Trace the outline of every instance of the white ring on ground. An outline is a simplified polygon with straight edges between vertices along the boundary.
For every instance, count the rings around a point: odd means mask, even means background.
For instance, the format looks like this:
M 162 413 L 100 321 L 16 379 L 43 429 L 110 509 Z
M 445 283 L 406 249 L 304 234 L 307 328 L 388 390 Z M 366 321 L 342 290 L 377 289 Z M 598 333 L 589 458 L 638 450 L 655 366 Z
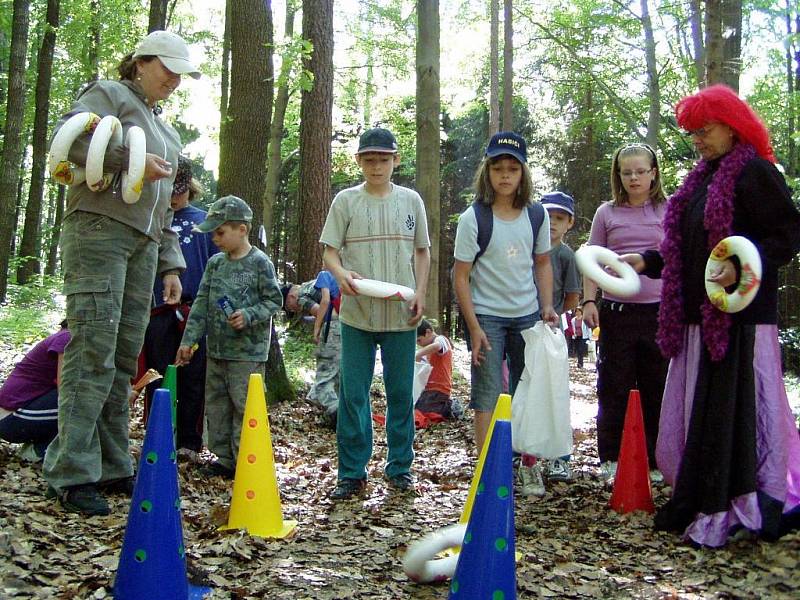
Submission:
M 68 161 L 68 153 L 75 140 L 82 134 L 92 132 L 100 120 L 99 116 L 90 112 L 81 112 L 69 118 L 56 133 L 52 141 L 48 158 L 48 170 L 52 178 L 58 183 L 64 185 L 76 185 L 85 181 L 85 169 L 74 165 Z
M 619 255 L 606 247 L 594 245 L 584 245 L 579 248 L 575 254 L 577 264 L 579 269 L 584 276 L 593 281 L 603 290 L 616 296 L 629 297 L 638 293 L 641 287 L 639 276 L 630 264 L 619 260 Z M 616 277 L 608 273 L 602 266 L 606 266 L 616 273 Z
M 354 279 L 355 290 L 358 294 L 388 300 L 397 300 L 408 301 L 414 296 L 415 292 L 409 287 L 397 284 L 368 279 Z
M 452 577 L 457 565 L 459 554 L 436 559 L 436 555 L 443 550 L 461 545 L 467 528 L 466 524 L 458 524 L 443 528 L 431 533 L 409 546 L 403 559 L 403 569 L 410 579 L 418 583 L 425 583 L 443 581 Z
M 129 204 L 134 203 L 138 201 L 141 193 L 144 181 L 146 154 L 146 140 L 144 130 L 137 126 L 131 126 L 128 130 L 125 138 L 127 146 L 129 150 L 129 157 L 128 170 L 122 173 L 122 196 L 124 201 Z
M 761 284 L 762 270 L 762 263 L 757 249 L 751 241 L 742 236 L 735 235 L 724 238 L 713 249 L 706 264 L 705 273 L 705 289 L 711 303 L 718 309 L 727 313 L 734 313 L 743 310 L 753 301 Z M 738 257 L 740 264 L 740 275 L 739 282 L 734 291 L 728 294 L 723 286 L 708 279 L 719 268 L 719 264 L 734 255 Z
M 111 140 L 117 145 L 121 145 L 123 140 L 122 127 L 118 118 L 112 115 L 103 117 L 93 133 L 87 156 L 86 169 L 86 181 L 89 188 L 95 192 L 103 191 L 112 183 L 114 173 L 103 173 L 105 153 L 108 145 Z

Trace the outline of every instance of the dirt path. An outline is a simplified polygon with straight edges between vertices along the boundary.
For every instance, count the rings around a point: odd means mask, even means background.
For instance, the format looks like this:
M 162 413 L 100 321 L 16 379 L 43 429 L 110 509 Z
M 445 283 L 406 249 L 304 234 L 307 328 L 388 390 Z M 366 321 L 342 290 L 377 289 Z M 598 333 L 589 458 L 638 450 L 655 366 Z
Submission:
M 380 476 L 386 449 L 383 428 L 376 428 L 376 454 L 370 465 L 370 492 L 364 500 L 334 504 L 326 498 L 336 479 L 335 434 L 319 427 L 316 409 L 300 400 L 271 408 L 272 441 L 285 518 L 299 521 L 294 538 L 281 541 L 254 538 L 240 532 L 218 532 L 215 525 L 224 521 L 230 498 L 230 486 L 218 479 L 200 480 L 190 464 L 179 465 L 186 549 L 192 564 L 206 572 L 215 598 L 361 598 L 365 599 L 446 598 L 447 585 L 413 585 L 401 571 L 400 560 L 408 543 L 440 527 L 456 523 L 462 509 L 474 468 L 471 421 L 451 423 L 420 431 L 415 441 L 417 496 L 390 494 Z M 691 549 L 671 535 L 653 531 L 651 515 L 620 516 L 607 508 L 609 493 L 595 478 L 596 452 L 592 418 L 595 412 L 593 368 L 578 370 L 572 364 L 572 402 L 576 444 L 573 462 L 574 482 L 551 485 L 544 499 L 516 498 L 516 547 L 521 556 L 516 571 L 519 598 L 800 598 L 798 571 L 800 535 L 788 536 L 775 545 L 741 540 L 720 551 Z M 0 598 L 108 598 L 124 533 L 128 506 L 126 498 L 111 498 L 113 513 L 110 517 L 83 518 L 64 512 L 45 496 L 38 466 L 19 461 L 14 446 L 0 442 Z M 140 445 L 142 429 L 138 414 L 133 423 L 134 444 Z M 655 503 L 665 502 L 665 488 L 655 488 Z M 460 348 L 459 369 L 465 369 L 465 349 Z M 458 394 L 466 397 L 466 385 L 460 380 Z M 383 402 L 377 395 L 374 409 L 382 412 Z

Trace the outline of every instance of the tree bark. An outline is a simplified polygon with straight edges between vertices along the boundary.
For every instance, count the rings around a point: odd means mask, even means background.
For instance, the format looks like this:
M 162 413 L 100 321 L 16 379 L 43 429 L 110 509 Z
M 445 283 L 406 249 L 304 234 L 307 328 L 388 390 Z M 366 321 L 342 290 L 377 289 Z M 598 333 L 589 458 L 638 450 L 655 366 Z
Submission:
M 513 4 L 513 0 L 504 0 L 504 36 L 503 59 L 503 110 L 502 127 L 504 131 L 509 131 L 514 130 L 513 117 L 513 19 L 512 14 Z
M 690 0 L 690 23 L 692 42 L 693 46 L 695 74 L 698 88 L 705 87 L 705 49 L 703 43 L 701 0 Z
M 25 218 L 19 254 L 22 259 L 17 268 L 17 284 L 27 284 L 31 276 L 40 273 L 41 240 L 40 235 L 46 161 L 48 133 L 49 102 L 54 49 L 57 29 L 59 25 L 59 0 L 48 0 L 47 4 L 45 30 L 38 53 L 34 120 L 32 138 L 32 163 L 31 180 L 25 214 Z
M 150 0 L 148 33 L 153 31 L 166 29 L 167 16 L 168 0 Z
M 220 161 L 218 187 L 218 196 L 235 195 L 246 201 L 253 210 L 253 227 L 250 233 L 250 242 L 262 248 L 259 233 L 262 220 L 265 179 L 264 166 L 266 162 L 273 97 L 273 74 L 272 57 L 273 37 L 271 0 L 229 0 L 231 20 L 231 69 L 230 94 L 224 126 L 225 134 L 220 149 Z
M 87 52 L 87 61 L 89 70 L 87 77 L 87 81 L 97 81 L 99 78 L 99 51 L 101 40 L 101 31 L 100 15 L 101 9 L 100 0 L 90 0 L 90 27 Z
M 275 104 L 269 139 L 265 192 L 263 202 L 263 223 L 267 240 L 271 240 L 272 227 L 274 218 L 274 208 L 280 185 L 281 167 L 281 153 L 286 110 L 289 102 L 289 79 L 291 71 L 291 61 L 284 57 L 279 78 L 279 86 L 275 100 Z M 296 7 L 293 3 L 289 3 L 286 8 L 285 23 L 285 38 L 290 41 L 293 35 Z
M 640 0 L 642 14 L 641 19 L 645 41 L 645 52 L 647 72 L 649 107 L 646 141 L 654 150 L 658 145 L 658 137 L 660 122 L 660 89 L 659 76 L 657 67 L 655 41 L 649 9 L 648 0 Z
M 738 93 L 742 61 L 741 59 L 742 23 L 742 0 L 723 0 L 721 11 L 721 27 L 725 35 L 723 45 L 722 82 Z
M 490 90 L 489 113 L 489 136 L 493 135 L 499 131 L 500 116 L 499 115 L 499 4 L 499 0 L 490 0 Z
M 54 276 L 58 269 L 58 250 L 60 239 L 61 227 L 65 208 L 66 186 L 58 185 L 55 206 L 55 214 L 49 244 L 45 274 L 50 276 Z
M 333 87 L 333 0 L 303 0 L 302 36 L 313 44 L 313 50 L 310 58 L 304 60 L 304 67 L 314 75 L 312 90 L 303 91 L 301 101 L 299 193 L 298 249 L 297 274 L 299 282 L 315 278 L 322 265 L 322 249 L 318 240 L 331 202 L 331 154 Z
M 417 137 L 416 154 L 416 187 L 425 202 L 431 243 L 431 261 L 426 302 L 426 312 L 441 319 L 440 309 L 441 303 L 439 280 L 440 260 L 440 165 L 441 156 L 440 135 L 440 21 L 438 0 L 417 0 L 417 14 L 416 71 L 416 133 Z
M 22 132 L 24 121 L 26 54 L 28 38 L 30 0 L 14 0 L 12 16 L 12 32 L 9 65 L 7 101 L 2 154 L 0 158 L 0 232 L 0 302 L 5 302 L 7 294 L 9 258 L 11 245 L 15 229 L 14 216 L 17 198 L 17 187 L 23 149 Z
M 722 69 L 724 58 L 723 50 L 721 5 L 723 0 L 706 0 L 705 5 L 706 9 L 705 14 L 705 79 L 706 85 L 712 85 L 723 82 Z

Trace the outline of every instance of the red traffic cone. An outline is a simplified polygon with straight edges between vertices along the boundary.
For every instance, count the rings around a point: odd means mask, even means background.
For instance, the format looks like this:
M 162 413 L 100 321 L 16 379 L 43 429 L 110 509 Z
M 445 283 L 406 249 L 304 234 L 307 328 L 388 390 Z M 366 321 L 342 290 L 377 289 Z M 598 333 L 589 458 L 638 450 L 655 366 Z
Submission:
M 623 514 L 633 511 L 642 510 L 650 513 L 654 512 L 654 507 L 649 476 L 649 467 L 640 394 L 638 390 L 631 390 L 629 396 L 625 419 L 621 446 L 612 495 L 609 503 L 612 509 Z

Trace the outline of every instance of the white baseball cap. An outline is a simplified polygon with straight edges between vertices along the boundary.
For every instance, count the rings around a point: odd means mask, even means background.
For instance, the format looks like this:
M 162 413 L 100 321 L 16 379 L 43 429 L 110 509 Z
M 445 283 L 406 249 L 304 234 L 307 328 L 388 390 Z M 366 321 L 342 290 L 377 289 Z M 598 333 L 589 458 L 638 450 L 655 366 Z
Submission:
M 141 42 L 133 54 L 133 58 L 144 56 L 157 56 L 166 68 L 174 73 L 182 75 L 187 74 L 196 79 L 200 78 L 201 74 L 197 68 L 193 65 L 190 59 L 188 46 L 184 40 L 176 34 L 161 30 L 150 32 Z

